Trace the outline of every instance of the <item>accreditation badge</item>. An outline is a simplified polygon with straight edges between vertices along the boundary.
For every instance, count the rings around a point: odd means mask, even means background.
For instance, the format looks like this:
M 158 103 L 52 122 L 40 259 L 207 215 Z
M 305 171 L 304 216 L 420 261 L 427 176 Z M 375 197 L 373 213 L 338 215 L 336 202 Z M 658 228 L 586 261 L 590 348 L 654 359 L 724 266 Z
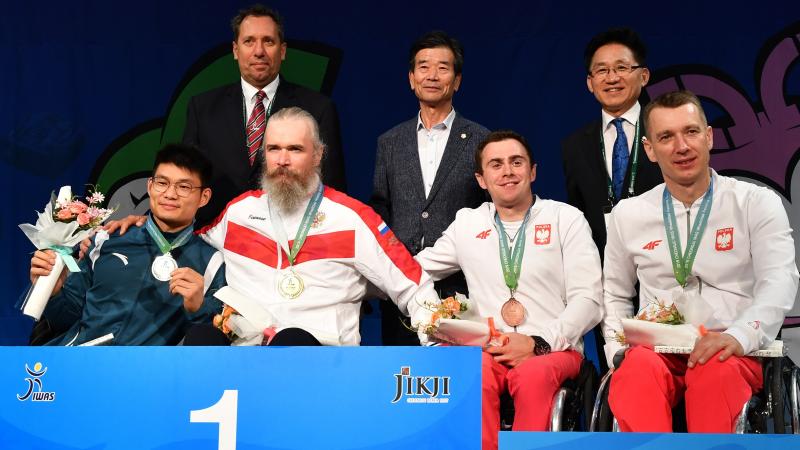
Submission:
M 292 270 L 290 270 L 284 273 L 279 281 L 278 286 L 279 293 L 285 298 L 290 299 L 295 299 L 301 295 L 304 289 L 304 283 L 301 277 Z
M 501 306 L 501 316 L 506 324 L 512 327 L 516 327 L 520 325 L 525 321 L 526 311 L 525 307 L 517 300 L 513 297 L 511 297 Z
M 152 275 L 159 281 L 169 281 L 171 278 L 171 273 L 178 268 L 178 262 L 172 257 L 170 253 L 166 253 L 154 259 L 151 268 Z

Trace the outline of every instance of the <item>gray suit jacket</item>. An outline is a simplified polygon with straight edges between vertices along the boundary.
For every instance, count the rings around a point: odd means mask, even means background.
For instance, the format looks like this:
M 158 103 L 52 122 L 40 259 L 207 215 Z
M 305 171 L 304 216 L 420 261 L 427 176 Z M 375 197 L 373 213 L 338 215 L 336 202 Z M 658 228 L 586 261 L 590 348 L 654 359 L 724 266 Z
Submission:
M 478 145 L 489 133 L 488 129 L 464 118 L 456 113 L 446 146 L 429 195 L 425 197 L 422 174 L 418 154 L 417 131 L 417 118 L 399 124 L 379 137 L 374 178 L 374 186 L 370 204 L 382 217 L 402 243 L 414 254 L 422 250 L 424 236 L 424 247 L 432 246 L 454 219 L 458 210 L 466 207 L 475 208 L 485 201 L 486 195 L 475 180 L 474 154 Z

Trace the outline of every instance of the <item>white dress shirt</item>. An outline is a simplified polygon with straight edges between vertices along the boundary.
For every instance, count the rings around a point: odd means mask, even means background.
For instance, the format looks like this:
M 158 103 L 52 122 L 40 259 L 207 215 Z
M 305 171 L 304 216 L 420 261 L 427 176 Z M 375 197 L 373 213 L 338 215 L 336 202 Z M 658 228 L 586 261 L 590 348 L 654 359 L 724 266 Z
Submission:
M 249 120 L 256 103 L 258 89 L 248 83 L 243 78 L 241 81 L 243 96 L 246 99 L 245 104 L 246 112 L 245 123 Z M 270 105 L 273 100 L 280 82 L 280 76 L 277 76 L 274 80 L 262 89 L 266 95 L 263 101 L 264 107 L 269 115 L 270 110 Z
M 608 174 L 612 174 L 612 161 L 613 147 L 617 137 L 617 133 L 616 126 L 611 123 L 615 118 L 602 109 L 602 127 L 604 140 L 606 169 Z M 623 127 L 627 140 L 627 148 L 630 155 L 634 139 L 636 124 L 640 118 L 641 107 L 637 101 L 630 109 L 620 116 L 623 120 Z M 643 134 L 643 129 L 640 128 L 640 133 Z
M 432 186 L 446 146 L 455 116 L 455 110 L 453 108 L 443 122 L 434 125 L 429 129 L 425 128 L 420 115 L 418 115 L 417 135 L 418 139 L 418 151 L 424 186 L 424 190 L 426 198 L 429 194 Z

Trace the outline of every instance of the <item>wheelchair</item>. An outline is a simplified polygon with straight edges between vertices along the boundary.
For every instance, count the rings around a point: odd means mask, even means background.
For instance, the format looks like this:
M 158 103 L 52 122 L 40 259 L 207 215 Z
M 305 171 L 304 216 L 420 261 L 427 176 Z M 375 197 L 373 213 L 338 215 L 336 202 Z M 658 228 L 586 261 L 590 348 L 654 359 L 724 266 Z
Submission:
M 786 351 L 784 346 L 784 356 L 763 358 L 762 368 L 764 384 L 763 388 L 744 404 L 731 432 L 738 434 L 749 433 L 800 434 L 800 369 L 785 355 Z M 608 391 L 614 370 L 612 367 L 600 380 L 590 420 L 589 431 L 619 431 L 619 426 L 610 409 L 608 402 Z M 673 410 L 673 431 L 685 431 L 685 412 L 683 400 Z
M 595 387 L 599 378 L 596 368 L 591 361 L 584 359 L 577 377 L 567 380 L 555 394 L 552 404 L 548 431 L 573 431 L 586 430 L 589 418 L 593 408 Z M 514 409 L 513 400 L 507 392 L 501 396 L 501 431 L 511 431 L 513 423 Z

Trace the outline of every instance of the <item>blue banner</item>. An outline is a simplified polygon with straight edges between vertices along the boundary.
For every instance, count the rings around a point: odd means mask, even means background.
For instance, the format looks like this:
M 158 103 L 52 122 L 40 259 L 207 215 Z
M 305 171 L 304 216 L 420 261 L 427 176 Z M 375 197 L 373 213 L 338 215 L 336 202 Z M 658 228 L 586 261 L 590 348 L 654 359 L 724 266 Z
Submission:
M 261 347 L 235 348 L 170 347 L 131 348 L 10 348 L 0 348 L 0 387 L 0 449 L 228 449 L 376 449 L 403 448 L 476 449 L 480 447 L 480 348 L 453 348 L 265 348 Z

